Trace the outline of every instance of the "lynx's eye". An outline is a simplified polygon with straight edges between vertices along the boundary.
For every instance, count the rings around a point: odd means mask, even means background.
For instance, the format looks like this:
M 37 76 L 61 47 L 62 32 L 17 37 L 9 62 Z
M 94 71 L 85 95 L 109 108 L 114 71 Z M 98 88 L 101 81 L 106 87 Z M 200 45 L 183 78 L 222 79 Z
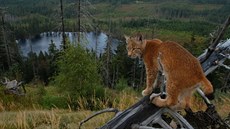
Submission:
M 136 49 L 140 50 L 140 48 L 133 48 L 133 50 L 137 50 Z

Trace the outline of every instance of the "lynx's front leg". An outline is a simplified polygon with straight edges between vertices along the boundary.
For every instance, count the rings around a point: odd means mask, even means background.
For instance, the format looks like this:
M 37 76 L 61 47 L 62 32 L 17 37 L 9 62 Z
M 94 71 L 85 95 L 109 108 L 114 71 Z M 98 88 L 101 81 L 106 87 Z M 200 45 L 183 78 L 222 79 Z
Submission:
M 145 96 L 146 96 L 152 93 L 152 90 L 155 88 L 157 80 L 156 75 L 157 77 L 157 67 L 147 67 L 146 65 L 146 75 L 147 77 L 146 82 L 147 86 L 146 86 L 145 90 L 142 91 L 142 95 Z

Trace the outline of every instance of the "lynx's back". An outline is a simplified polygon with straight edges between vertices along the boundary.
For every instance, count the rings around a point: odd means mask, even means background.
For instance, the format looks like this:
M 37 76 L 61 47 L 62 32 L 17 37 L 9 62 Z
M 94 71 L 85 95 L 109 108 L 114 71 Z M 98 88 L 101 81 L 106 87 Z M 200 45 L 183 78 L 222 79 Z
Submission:
M 198 60 L 194 56 L 181 46 L 174 42 L 169 41 L 162 43 L 160 47 L 159 46 L 159 51 L 158 53 L 166 76 L 174 81 L 174 83 L 178 83 L 182 84 L 178 86 L 189 87 L 196 84 L 196 83 L 201 81 L 205 76 L 202 71 L 201 65 L 200 64 Z

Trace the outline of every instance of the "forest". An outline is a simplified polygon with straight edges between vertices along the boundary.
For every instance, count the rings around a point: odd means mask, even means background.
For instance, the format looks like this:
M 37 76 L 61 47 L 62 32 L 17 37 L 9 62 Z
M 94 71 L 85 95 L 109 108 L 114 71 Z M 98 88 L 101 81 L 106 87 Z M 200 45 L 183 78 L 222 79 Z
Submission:
M 157 38 L 164 40 L 172 40 L 178 42 L 192 53 L 196 57 L 200 55 L 209 45 L 211 39 L 210 34 L 216 31 L 229 15 L 230 9 L 230 0 L 173 0 L 175 1 L 166 0 L 78 0 L 0 0 L 0 73 L 0 80 L 4 81 L 4 76 L 11 80 L 15 79 L 23 82 L 27 91 L 26 96 L 9 95 L 5 95 L 3 86 L 0 87 L 0 111 L 11 111 L 38 108 L 42 110 L 57 108 L 77 111 L 82 110 L 98 110 L 110 106 L 116 106 L 122 109 L 135 102 L 134 98 L 123 103 L 123 98 L 117 96 L 132 97 L 140 97 L 141 90 L 144 88 L 146 79 L 143 61 L 136 59 L 132 59 L 127 56 L 126 46 L 124 34 L 129 35 L 139 32 L 141 32 L 146 39 Z M 93 50 L 87 50 L 78 43 L 71 44 L 68 38 L 64 35 L 61 47 L 56 46 L 53 41 L 47 42 L 49 45 L 48 51 L 37 54 L 32 51 L 26 56 L 22 56 L 22 51 L 15 40 L 24 40 L 38 36 L 44 32 L 75 32 L 79 33 L 92 32 L 96 35 L 100 32 L 107 34 L 108 38 L 107 44 L 104 53 L 99 56 Z M 230 108 L 229 92 L 230 90 L 230 76 L 229 71 L 220 68 L 216 71 L 207 77 L 215 87 L 216 93 L 226 100 Z M 111 38 L 119 39 L 119 44 L 114 54 L 111 50 Z M 230 29 L 228 29 L 224 36 L 223 40 L 230 38 Z M 28 128 L 35 127 L 37 123 L 20 126 Z M 20 127 L 17 125 L 3 125 L 9 127 Z M 56 128 L 62 127 L 67 129 L 67 125 L 60 125 Z M 226 116 L 227 108 L 221 113 Z M 0 127 L 4 126 L 0 123 Z M 128 102 L 128 105 L 123 104 Z M 223 107 L 219 106 L 220 110 Z

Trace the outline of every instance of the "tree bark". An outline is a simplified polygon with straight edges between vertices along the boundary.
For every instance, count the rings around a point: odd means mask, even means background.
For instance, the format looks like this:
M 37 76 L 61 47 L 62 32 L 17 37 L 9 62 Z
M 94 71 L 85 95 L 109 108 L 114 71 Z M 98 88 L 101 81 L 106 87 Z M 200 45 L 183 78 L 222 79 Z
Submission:
M 63 10 L 63 2 L 64 1 L 60 0 L 60 5 L 61 13 L 61 17 L 62 31 L 63 44 L 63 48 L 65 51 L 66 47 L 66 42 L 65 29 L 64 21 Z
M 205 58 L 201 59 L 200 60 L 201 63 L 205 62 L 209 57 L 212 53 L 216 47 L 223 36 L 226 30 L 230 24 L 230 16 L 229 16 L 222 27 L 214 34 L 215 38 L 214 36 L 213 39 L 210 44 L 211 44 L 210 47 L 209 47 L 207 52 Z
M 3 13 L 1 17 L 2 23 L 2 30 L 3 38 L 5 46 L 5 48 L 7 59 L 8 68 L 10 68 L 12 62 L 10 54 L 9 45 L 7 41 L 6 32 L 5 23 L 4 16 Z
M 81 9 L 81 4 L 80 0 L 78 0 L 77 7 L 77 34 L 78 32 L 77 36 L 77 40 L 79 44 L 80 42 L 80 36 L 81 28 L 80 30 L 81 27 L 81 23 L 80 18 L 81 14 L 80 16 L 81 11 L 80 13 Z

